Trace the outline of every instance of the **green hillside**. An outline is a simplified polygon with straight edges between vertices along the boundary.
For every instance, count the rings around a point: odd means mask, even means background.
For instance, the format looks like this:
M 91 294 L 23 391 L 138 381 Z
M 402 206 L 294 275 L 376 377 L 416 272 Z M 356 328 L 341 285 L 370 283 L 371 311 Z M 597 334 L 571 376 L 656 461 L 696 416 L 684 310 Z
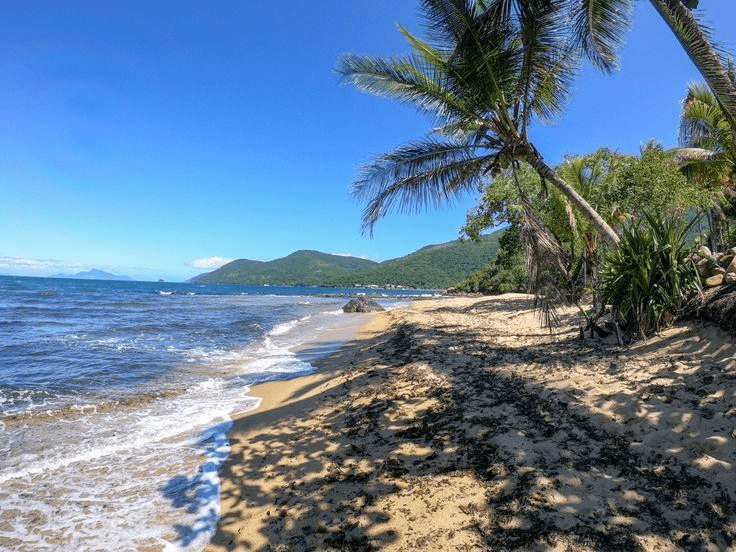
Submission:
M 212 272 L 198 276 L 192 281 L 208 284 L 294 285 L 351 287 L 357 285 L 398 286 L 418 288 L 440 289 L 450 287 L 465 278 L 476 270 L 489 264 L 495 258 L 500 231 L 483 237 L 480 243 L 458 240 L 442 244 L 428 246 L 406 256 L 380 263 L 354 257 L 332 255 L 319 252 L 302 250 L 283 258 L 267 262 L 242 259 L 234 261 Z
M 346 256 L 331 255 L 315 251 L 301 250 L 280 259 L 266 262 L 243 259 L 231 262 L 212 272 L 198 276 L 194 279 L 197 283 L 214 284 L 218 283 L 259 285 L 263 284 L 305 286 L 335 285 L 329 282 L 350 280 L 351 275 L 377 264 L 375 261 Z
M 418 288 L 447 288 L 462 280 L 479 268 L 486 266 L 495 259 L 499 236 L 495 233 L 483 237 L 480 243 L 458 240 L 438 245 L 428 246 L 406 256 L 386 261 L 364 271 L 357 276 L 361 279 L 357 283 L 376 285 L 386 285 L 390 284 Z

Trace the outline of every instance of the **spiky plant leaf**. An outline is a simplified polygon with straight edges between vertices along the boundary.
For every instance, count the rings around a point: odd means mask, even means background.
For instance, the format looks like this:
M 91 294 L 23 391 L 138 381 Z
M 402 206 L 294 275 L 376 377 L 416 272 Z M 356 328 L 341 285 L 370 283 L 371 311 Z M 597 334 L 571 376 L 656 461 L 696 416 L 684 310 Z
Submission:
M 622 325 L 632 330 L 641 338 L 658 331 L 675 317 L 689 294 L 699 289 L 699 278 L 694 266 L 687 259 L 689 248 L 686 237 L 689 227 L 678 220 L 661 218 L 658 214 L 644 213 L 644 218 L 635 220 L 626 229 L 617 249 L 609 254 L 601 271 L 601 296 L 604 303 L 610 305 L 615 316 Z

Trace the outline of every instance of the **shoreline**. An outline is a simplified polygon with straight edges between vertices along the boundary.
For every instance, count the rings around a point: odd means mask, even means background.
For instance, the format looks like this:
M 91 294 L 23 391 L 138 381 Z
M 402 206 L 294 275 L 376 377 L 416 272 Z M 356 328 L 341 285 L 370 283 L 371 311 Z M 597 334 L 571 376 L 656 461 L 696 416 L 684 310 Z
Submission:
M 299 408 L 293 404 L 299 400 L 307 400 L 317 393 L 319 388 L 329 385 L 329 381 L 342 369 L 342 365 L 331 360 L 343 351 L 351 349 L 354 343 L 383 329 L 383 325 L 375 319 L 383 313 L 376 313 L 362 313 L 350 315 L 366 318 L 365 323 L 359 326 L 353 338 L 347 340 L 344 332 L 340 329 L 328 331 L 297 347 L 293 351 L 298 359 L 306 358 L 314 368 L 312 372 L 302 375 L 253 383 L 249 385 L 248 395 L 261 400 L 255 408 L 232 414 L 233 424 L 256 415 L 262 415 L 282 407 Z M 323 356 L 319 351 L 326 345 L 332 349 L 335 341 L 342 344 L 335 350 Z M 316 350 L 317 358 L 311 358 Z
M 562 312 L 567 324 L 553 333 L 540 328 L 529 296 L 513 294 L 499 297 L 458 297 L 415 301 L 407 308 L 375 314 L 354 341 L 322 361 L 312 375 L 254 385 L 249 394 L 263 398 L 259 408 L 234 417 L 230 456 L 220 474 L 222 515 L 215 535 L 205 550 L 407 550 L 500 549 L 529 550 L 651 550 L 726 549 L 736 543 L 736 349 L 724 332 L 703 324 L 683 324 L 627 349 L 598 341 L 579 339 L 574 310 Z

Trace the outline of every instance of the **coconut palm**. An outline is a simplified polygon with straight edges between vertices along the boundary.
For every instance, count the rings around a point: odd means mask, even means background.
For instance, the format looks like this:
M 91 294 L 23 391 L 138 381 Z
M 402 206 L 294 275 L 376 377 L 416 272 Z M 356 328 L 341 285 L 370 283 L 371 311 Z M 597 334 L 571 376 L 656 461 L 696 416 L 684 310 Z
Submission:
M 736 143 L 725 114 L 715 96 L 707 86 L 701 83 L 694 83 L 688 86 L 687 94 L 683 104 L 683 110 L 680 123 L 680 140 L 681 149 L 677 152 L 683 164 L 687 164 L 691 168 L 700 168 L 713 167 L 719 172 L 731 172 L 736 158 Z
M 733 80 L 729 77 L 728 64 L 724 62 L 712 42 L 708 29 L 700 25 L 698 21 L 682 1 L 674 0 L 649 0 L 676 36 L 678 40 L 705 80 L 721 106 L 723 114 L 731 129 L 732 134 L 736 135 L 736 87 Z
M 717 248 L 721 239 L 720 222 L 727 216 L 733 217 L 736 198 L 736 142 L 725 114 L 711 90 L 703 83 L 695 83 L 690 85 L 684 102 L 680 125 L 680 148 L 676 151 L 677 159 L 688 177 L 697 184 L 711 187 L 715 196 L 720 196 L 721 200 L 708 210 L 708 218 L 711 231 L 711 246 Z
M 621 161 L 623 156 L 606 148 L 601 148 L 591 154 L 566 158 L 556 169 L 558 174 L 583 195 L 606 220 L 615 225 L 620 216 L 616 205 L 612 205 L 607 195 L 608 191 L 615 179 L 615 172 Z M 571 281 L 575 281 L 581 271 L 594 275 L 600 259 L 596 234 L 587 222 L 574 215 L 567 202 L 554 201 L 554 197 L 548 209 L 555 213 L 558 220 L 564 220 L 566 215 L 569 220 L 568 228 L 558 228 L 557 235 L 565 235 L 565 241 L 569 242 L 570 256 L 575 262 L 571 275 Z M 583 277 L 587 283 L 591 278 Z
M 363 214 L 363 229 L 372 232 L 375 222 L 393 210 L 413 211 L 450 202 L 459 195 L 479 190 L 499 170 L 522 161 L 529 163 L 544 181 L 557 187 L 574 206 L 584 214 L 604 240 L 615 245 L 620 238 L 592 207 L 547 164 L 529 138 L 528 131 L 533 119 L 551 120 L 562 111 L 577 65 L 577 58 L 567 28 L 567 0 L 488 1 L 458 0 L 422 0 L 421 11 L 429 31 L 428 41 L 423 40 L 400 28 L 412 48 L 412 54 L 392 58 L 346 55 L 339 60 L 338 70 L 344 79 L 363 91 L 400 100 L 410 104 L 431 117 L 438 126 L 433 134 L 385 154 L 364 168 L 353 189 L 356 198 L 368 202 Z
M 708 28 L 699 21 L 691 10 L 698 5 L 697 0 L 650 0 L 651 4 L 673 32 L 683 48 L 705 80 L 720 104 L 732 133 L 736 136 L 736 86 L 729 76 L 729 64 L 713 42 Z M 577 41 L 581 48 L 594 63 L 608 73 L 617 66 L 619 51 L 623 45 L 627 33 L 631 25 L 631 17 L 634 0 L 575 0 L 574 16 Z

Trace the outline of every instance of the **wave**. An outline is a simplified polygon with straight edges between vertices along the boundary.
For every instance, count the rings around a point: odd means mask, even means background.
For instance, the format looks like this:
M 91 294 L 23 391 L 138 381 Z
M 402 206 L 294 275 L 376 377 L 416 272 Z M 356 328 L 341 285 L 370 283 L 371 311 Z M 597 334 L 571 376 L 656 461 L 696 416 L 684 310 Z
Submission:
M 298 324 L 306 322 L 311 318 L 311 315 L 307 315 L 301 318 L 289 321 L 277 325 L 268 333 L 273 336 L 283 335 L 294 329 Z

